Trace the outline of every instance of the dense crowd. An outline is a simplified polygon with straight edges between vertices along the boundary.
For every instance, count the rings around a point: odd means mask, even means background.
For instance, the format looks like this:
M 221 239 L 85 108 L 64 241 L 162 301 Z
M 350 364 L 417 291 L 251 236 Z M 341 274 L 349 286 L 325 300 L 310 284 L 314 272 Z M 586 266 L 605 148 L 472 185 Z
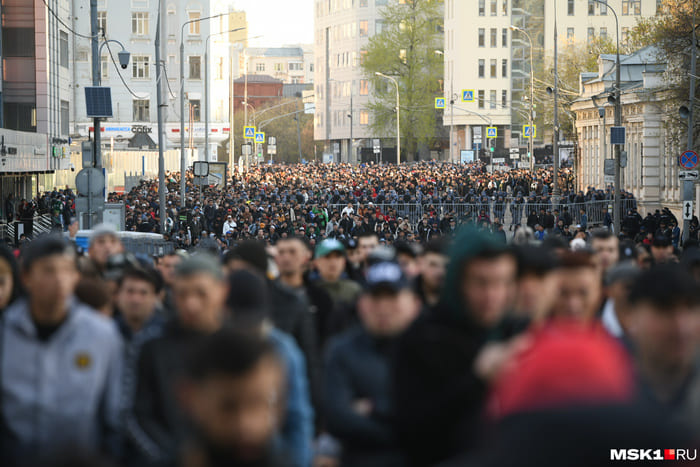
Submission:
M 585 224 L 586 211 L 566 219 L 579 201 L 544 205 L 508 236 L 503 222 L 453 218 L 448 212 L 423 215 L 401 235 L 401 216 L 392 219 L 393 196 L 421 197 L 423 204 L 442 205 L 445 197 L 490 196 L 492 213 L 500 191 L 531 196 L 549 199 L 547 172 L 485 175 L 479 168 L 421 164 L 412 168 L 340 167 L 261 168 L 233 181 L 226 190 L 190 188 L 186 212 L 170 207 L 172 240 L 198 216 L 203 229 L 183 242 L 187 248 L 149 258 L 127 251 L 118 232 L 103 224 L 93 228 L 85 251 L 74 243 L 76 225 L 68 208 L 68 232 L 36 237 L 15 250 L 0 247 L 0 457 L 4 465 L 167 466 L 204 467 L 233 466 L 604 466 L 631 448 L 648 451 L 649 460 L 672 456 L 695 466 L 700 435 L 700 250 L 695 239 L 677 245 L 677 222 L 667 208 L 642 217 L 630 206 L 618 236 L 605 223 L 596 227 Z M 134 223 L 156 226 L 159 213 L 154 185 L 146 181 L 123 197 Z M 63 214 L 73 194 L 59 189 L 36 202 Z M 168 201 L 177 206 L 177 175 L 170 180 Z M 325 208 L 340 206 L 337 227 L 327 214 Z M 351 215 L 360 218 L 358 226 L 342 222 Z M 378 224 L 390 224 L 391 235 L 384 235 Z M 607 196 L 592 189 L 580 196 Z M 222 234 L 215 232 L 223 210 Z

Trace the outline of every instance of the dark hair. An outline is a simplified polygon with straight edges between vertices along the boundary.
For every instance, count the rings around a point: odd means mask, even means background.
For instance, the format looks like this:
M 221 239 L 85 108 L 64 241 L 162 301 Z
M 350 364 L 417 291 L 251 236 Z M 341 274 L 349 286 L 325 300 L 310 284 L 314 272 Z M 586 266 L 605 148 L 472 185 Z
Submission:
M 78 283 L 75 290 L 75 295 L 77 299 L 94 309 L 98 310 L 106 305 L 110 303 L 111 299 L 109 290 L 105 281 L 97 277 L 91 276 L 83 277 Z
M 375 237 L 378 239 L 379 237 L 376 232 L 370 231 L 364 231 L 360 233 L 356 236 L 359 244 L 359 240 L 363 238 Z
M 229 290 L 226 302 L 227 308 L 232 314 L 235 326 L 250 327 L 254 327 L 260 325 L 264 319 L 268 317 L 270 312 L 270 296 L 267 281 L 258 273 L 245 270 L 232 272 L 229 276 Z
M 421 255 L 425 255 L 429 253 L 444 255 L 446 254 L 447 246 L 446 240 L 442 237 L 432 237 L 426 244 L 424 247 Z
M 265 357 L 277 357 L 274 348 L 270 342 L 258 334 L 236 331 L 229 328 L 225 328 L 213 334 L 200 339 L 194 346 L 189 356 L 186 374 L 191 381 L 200 382 L 217 375 L 223 375 L 233 377 L 243 376 L 251 370 Z
M 241 260 L 263 274 L 267 274 L 267 253 L 263 243 L 253 240 L 247 240 L 240 243 L 227 252 L 224 258 L 224 263 L 226 264 L 234 260 Z
M 518 278 L 529 276 L 543 277 L 557 267 L 557 258 L 553 251 L 547 247 L 541 246 L 522 245 L 516 248 L 515 251 L 517 262 L 517 274 Z
M 609 230 L 604 228 L 598 228 L 590 232 L 591 236 L 591 241 L 594 240 L 607 240 L 611 238 L 616 238 L 614 234 Z
M 62 236 L 54 234 L 49 234 L 40 236 L 35 240 L 29 243 L 23 248 L 20 256 L 21 266 L 23 271 L 29 271 L 34 263 L 39 260 L 50 256 L 59 255 L 64 255 L 73 257 L 76 261 L 77 268 L 77 259 L 75 250 Z
M 576 251 L 566 251 L 559 255 L 558 262 L 559 269 L 597 268 L 594 260 L 593 255 L 590 251 L 582 250 Z
M 157 294 L 162 290 L 163 284 L 163 279 L 160 273 L 156 270 L 151 268 L 131 267 L 127 267 L 118 280 L 118 286 L 120 289 L 126 279 L 131 279 L 149 283 L 154 289 L 155 293 Z
M 673 263 L 668 263 L 655 266 L 641 274 L 630 289 L 628 300 L 631 305 L 647 302 L 659 309 L 667 310 L 679 305 L 696 305 L 700 300 L 700 286 L 683 266 Z

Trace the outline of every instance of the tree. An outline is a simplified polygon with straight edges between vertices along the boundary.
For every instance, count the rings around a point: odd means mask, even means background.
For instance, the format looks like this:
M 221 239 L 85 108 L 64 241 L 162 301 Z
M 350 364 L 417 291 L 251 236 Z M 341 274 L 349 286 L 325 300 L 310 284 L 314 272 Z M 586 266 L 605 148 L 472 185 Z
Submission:
M 379 72 L 393 77 L 398 81 L 400 96 L 400 132 L 407 159 L 411 160 L 421 147 L 430 146 L 434 142 L 438 116 L 434 106 L 434 98 L 442 93 L 443 60 L 435 51 L 444 47 L 443 17 L 443 0 L 405 0 L 401 2 L 392 2 L 381 11 L 384 28 L 382 32 L 372 36 L 363 52 L 362 68 L 372 85 L 372 99 L 368 106 L 371 116 L 371 129 L 374 136 L 395 134 L 396 122 L 396 94 L 393 84 L 375 74 Z

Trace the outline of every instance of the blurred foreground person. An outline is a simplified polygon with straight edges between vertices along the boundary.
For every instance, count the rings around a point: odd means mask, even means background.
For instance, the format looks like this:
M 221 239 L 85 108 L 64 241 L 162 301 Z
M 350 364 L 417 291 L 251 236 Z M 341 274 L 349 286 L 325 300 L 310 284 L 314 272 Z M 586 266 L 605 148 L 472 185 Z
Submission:
M 566 252 L 560 255 L 558 268 L 555 272 L 559 280 L 559 290 L 552 309 L 554 318 L 578 321 L 582 323 L 590 323 L 594 321 L 602 300 L 602 287 L 601 270 L 596 263 L 592 254 L 584 249 L 579 251 Z
M 179 386 L 179 398 L 193 429 L 181 449 L 179 467 L 204 467 L 237 466 L 273 467 L 293 465 L 274 442 L 284 411 L 284 372 L 283 365 L 270 342 L 257 336 L 224 330 L 207 338 L 197 346 L 190 360 L 184 380 Z
M 668 418 L 683 422 L 696 436 L 700 436 L 700 285 L 688 274 L 687 270 L 676 264 L 668 264 L 654 267 L 640 276 L 631 288 L 629 295 L 628 332 L 636 350 L 635 359 L 640 385 L 641 398 Z
M 326 354 L 324 391 L 325 397 L 324 405 L 328 431 L 342 443 L 342 466 L 388 467 L 405 465 L 392 425 L 393 409 L 390 366 L 398 338 L 417 317 L 421 309 L 420 300 L 412 290 L 399 265 L 395 263 L 384 262 L 369 266 L 366 279 L 368 289 L 360 296 L 357 306 L 361 324 L 331 340 Z
M 400 339 L 396 357 L 393 384 L 396 412 L 396 427 L 401 449 L 410 463 L 419 466 L 432 465 L 471 448 L 486 393 L 486 382 L 508 354 L 508 345 L 491 341 L 508 340 L 517 330 L 505 317 L 506 311 L 511 305 L 515 290 L 516 261 L 511 251 L 493 236 L 467 227 L 458 234 L 448 255 L 450 259 L 441 301 L 433 312 L 418 319 Z
M 553 251 L 544 246 L 523 245 L 517 248 L 516 253 L 518 263 L 517 282 L 517 292 L 513 312 L 516 316 L 528 319 L 535 323 L 541 324 L 546 320 L 558 293 L 558 280 L 556 272 L 557 260 Z
M 122 343 L 114 324 L 90 308 L 75 300 L 73 294 L 79 277 L 74 249 L 61 236 L 46 236 L 29 243 L 21 256 L 21 277 L 28 296 L 18 300 L 7 309 L 0 325 L 0 392 L 2 396 L 0 411 L 3 419 L 1 452 L 3 460 L 28 459 L 38 456 L 50 456 L 56 451 L 72 447 L 79 450 L 100 452 L 114 456 L 119 454 L 120 381 L 122 370 Z

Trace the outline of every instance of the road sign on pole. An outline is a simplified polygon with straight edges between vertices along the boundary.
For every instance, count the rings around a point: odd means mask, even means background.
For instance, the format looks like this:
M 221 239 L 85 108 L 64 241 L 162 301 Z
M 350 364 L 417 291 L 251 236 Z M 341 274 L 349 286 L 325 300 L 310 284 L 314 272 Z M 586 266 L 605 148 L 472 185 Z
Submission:
M 682 153 L 679 159 L 679 166 L 683 169 L 688 170 L 692 170 L 698 168 L 699 159 L 698 155 L 695 151 L 689 150 Z
M 263 132 L 256 132 L 255 135 L 255 142 L 258 144 L 264 144 L 265 142 L 265 133 Z
M 688 200 L 683 202 L 683 220 L 688 220 L 688 221 L 692 220 L 694 213 L 694 201 L 693 201 Z
M 464 89 L 466 90 L 462 90 L 462 101 L 465 102 L 473 102 L 474 100 L 474 90 L 472 89 Z
M 272 136 L 270 136 L 266 139 L 268 139 L 268 144 L 274 146 L 276 146 L 276 137 Z
M 697 170 L 682 170 L 680 171 L 679 172 L 679 179 L 683 181 L 693 181 L 698 180 L 699 176 L 699 171 Z
M 497 127 L 487 127 L 486 130 L 487 132 L 486 137 L 489 138 L 497 138 Z
M 523 137 L 528 138 L 532 137 L 535 138 L 536 136 L 536 125 L 531 126 L 527 125 L 523 125 Z
M 247 139 L 255 139 L 256 129 L 254 126 L 247 126 L 245 127 L 244 128 L 244 138 Z
M 445 107 L 445 98 L 441 97 L 437 98 L 435 98 L 435 108 L 438 109 L 444 109 Z

